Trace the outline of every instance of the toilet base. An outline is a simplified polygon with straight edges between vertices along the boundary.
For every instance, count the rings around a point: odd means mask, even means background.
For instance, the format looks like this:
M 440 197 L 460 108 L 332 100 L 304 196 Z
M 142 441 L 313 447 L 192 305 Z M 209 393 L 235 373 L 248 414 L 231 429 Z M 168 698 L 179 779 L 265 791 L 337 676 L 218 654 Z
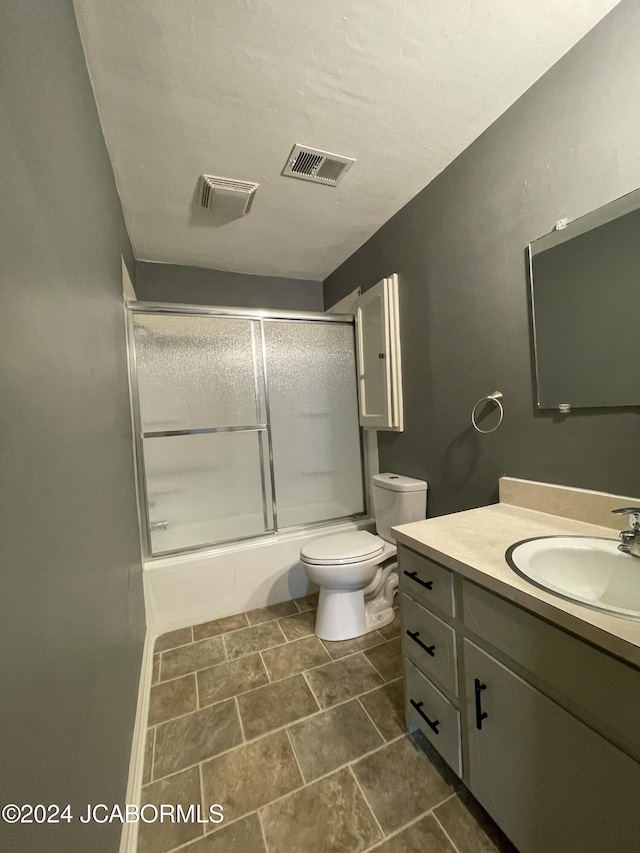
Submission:
M 387 579 L 382 590 L 374 599 L 366 602 L 362 590 L 340 590 L 321 588 L 320 591 L 315 626 L 315 634 L 321 639 L 332 641 L 352 639 L 390 624 L 396 615 L 393 606 L 394 597 L 398 584 L 397 574 L 393 571 Z

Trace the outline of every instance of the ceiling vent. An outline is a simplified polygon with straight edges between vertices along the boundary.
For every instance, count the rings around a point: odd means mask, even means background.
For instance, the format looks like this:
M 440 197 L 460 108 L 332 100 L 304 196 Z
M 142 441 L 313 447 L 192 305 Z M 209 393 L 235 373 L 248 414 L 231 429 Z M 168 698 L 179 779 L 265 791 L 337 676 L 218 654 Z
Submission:
M 296 144 L 290 154 L 283 170 L 282 175 L 332 186 L 337 186 L 355 161 L 355 159 Z
M 199 204 L 203 207 L 212 211 L 222 211 L 239 217 L 248 213 L 252 205 L 259 184 L 255 183 L 228 179 L 209 175 L 202 175 L 199 184 Z

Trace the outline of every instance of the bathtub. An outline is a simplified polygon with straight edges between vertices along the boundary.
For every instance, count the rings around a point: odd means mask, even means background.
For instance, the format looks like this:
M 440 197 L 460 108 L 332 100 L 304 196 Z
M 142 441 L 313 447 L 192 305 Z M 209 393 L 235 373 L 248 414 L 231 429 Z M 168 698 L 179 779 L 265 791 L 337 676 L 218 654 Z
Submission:
M 143 581 L 148 627 L 155 635 L 306 595 L 312 588 L 299 561 L 300 549 L 308 542 L 322 536 L 362 529 L 374 530 L 371 519 L 351 521 L 286 533 L 282 533 L 193 553 L 152 559 L 143 562 Z

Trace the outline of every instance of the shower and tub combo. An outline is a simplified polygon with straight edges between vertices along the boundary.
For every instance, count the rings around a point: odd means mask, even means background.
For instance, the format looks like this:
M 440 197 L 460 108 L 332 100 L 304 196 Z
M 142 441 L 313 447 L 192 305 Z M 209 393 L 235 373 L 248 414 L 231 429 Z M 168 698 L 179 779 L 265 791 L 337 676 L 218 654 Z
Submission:
M 299 560 L 299 549 L 322 532 L 356 531 L 368 526 L 363 445 L 358 419 L 354 328 L 352 316 L 209 308 L 151 303 L 132 302 L 127 305 L 132 405 L 135 435 L 139 507 L 148 620 L 162 631 L 304 595 L 310 586 Z

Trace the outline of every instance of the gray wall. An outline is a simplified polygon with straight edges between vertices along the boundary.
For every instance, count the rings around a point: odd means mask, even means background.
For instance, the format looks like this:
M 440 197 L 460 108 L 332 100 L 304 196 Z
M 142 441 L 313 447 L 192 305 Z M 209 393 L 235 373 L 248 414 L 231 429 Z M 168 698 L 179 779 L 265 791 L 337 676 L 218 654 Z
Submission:
M 524 249 L 529 241 L 547 232 L 560 217 L 574 218 L 640 186 L 640 3 L 625 0 L 424 190 L 408 204 L 324 282 L 325 305 L 331 304 L 360 284 L 365 289 L 392 272 L 399 273 L 406 426 L 404 434 L 379 433 L 381 468 L 428 479 L 430 516 L 460 510 L 496 500 L 497 477 L 504 474 L 634 495 L 640 494 L 639 409 L 576 411 L 567 417 L 534 409 Z M 475 401 L 497 389 L 503 391 L 506 414 L 502 427 L 493 435 L 479 436 L 469 426 L 470 411 Z M 624 365 L 630 382 L 638 382 L 638 365 Z M 639 311 L 637 304 L 620 306 L 620 311 Z
M 82 804 L 124 802 L 145 624 L 136 513 L 124 341 L 120 252 L 132 266 L 131 252 L 100 127 L 70 0 L 4 0 L 0 7 L 0 306 L 0 630 L 2 634 L 0 773 L 2 802 L 70 804 L 77 814 Z M 0 849 L 13 853 L 116 852 L 121 825 L 83 826 L 77 820 L 70 824 L 9 826 L 0 821 Z
M 323 311 L 323 291 L 322 282 L 246 274 L 204 268 L 136 261 L 136 296 L 140 300 L 265 309 Z

